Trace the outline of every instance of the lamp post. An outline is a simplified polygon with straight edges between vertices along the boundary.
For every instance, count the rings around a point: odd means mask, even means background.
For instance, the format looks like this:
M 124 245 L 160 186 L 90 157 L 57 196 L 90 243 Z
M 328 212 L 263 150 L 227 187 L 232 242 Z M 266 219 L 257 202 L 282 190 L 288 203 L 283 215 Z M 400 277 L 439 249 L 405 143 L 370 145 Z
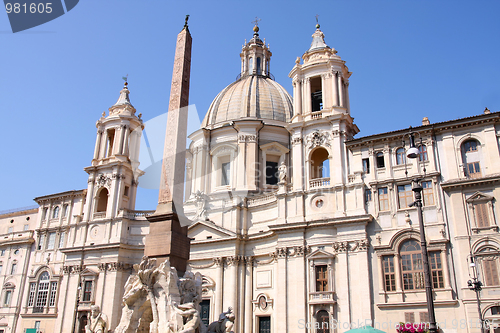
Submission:
M 427 306 L 429 321 L 429 329 L 430 333 L 434 333 L 437 332 L 437 328 L 435 316 L 431 277 L 425 232 L 424 228 L 422 206 L 422 191 L 423 189 L 419 179 L 414 179 L 412 182 L 412 188 L 415 198 L 415 202 L 411 205 L 417 207 L 418 218 L 420 233 L 420 242 L 422 254 L 422 259 L 424 271 L 424 276 Z M 406 153 L 407 157 L 411 159 L 415 159 L 419 158 L 419 151 L 415 144 L 414 134 L 411 130 L 409 134 L 410 140 L 410 147 Z
M 75 304 L 75 310 L 74 314 L 73 327 L 72 332 L 75 333 L 76 327 L 76 323 L 78 319 L 78 310 L 80 299 L 81 289 L 82 289 L 80 284 L 77 289 L 77 296 Z
M 482 285 L 481 281 L 478 280 L 474 258 L 471 253 L 470 258 L 470 266 L 472 269 L 473 275 L 472 273 L 471 280 L 468 280 L 467 284 L 469 289 L 475 291 L 476 295 L 477 304 L 481 333 L 485 333 L 484 321 L 483 320 L 481 311 L 480 296 L 480 292 L 482 289 Z

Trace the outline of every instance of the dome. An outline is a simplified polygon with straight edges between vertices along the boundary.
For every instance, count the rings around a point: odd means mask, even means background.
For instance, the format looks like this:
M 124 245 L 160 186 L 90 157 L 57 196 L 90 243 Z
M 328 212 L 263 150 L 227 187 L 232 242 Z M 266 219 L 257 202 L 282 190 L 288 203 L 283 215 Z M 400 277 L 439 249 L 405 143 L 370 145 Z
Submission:
M 287 122 L 292 118 L 292 101 L 291 97 L 285 89 L 279 84 L 267 76 L 259 75 L 247 75 L 229 85 L 219 93 L 210 106 L 203 122 L 203 127 L 234 120 L 238 120 L 242 118 L 249 118 Z

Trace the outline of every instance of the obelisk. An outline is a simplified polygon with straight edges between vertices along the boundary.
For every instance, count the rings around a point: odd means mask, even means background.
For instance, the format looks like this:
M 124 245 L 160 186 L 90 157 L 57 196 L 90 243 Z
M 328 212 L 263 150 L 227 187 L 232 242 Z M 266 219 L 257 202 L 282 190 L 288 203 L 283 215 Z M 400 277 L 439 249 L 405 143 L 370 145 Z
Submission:
M 183 214 L 183 203 L 186 143 L 189 96 L 189 88 L 192 38 L 187 23 L 189 15 L 187 14 L 184 27 L 178 35 L 175 54 L 166 130 L 158 205 L 155 213 L 147 218 L 150 223 L 150 230 L 145 242 L 145 255 L 157 259 L 157 264 L 169 258 L 171 266 L 175 267 L 181 274 L 185 271 L 190 249 L 190 240 L 187 236 L 187 226 L 181 227 L 178 214 Z

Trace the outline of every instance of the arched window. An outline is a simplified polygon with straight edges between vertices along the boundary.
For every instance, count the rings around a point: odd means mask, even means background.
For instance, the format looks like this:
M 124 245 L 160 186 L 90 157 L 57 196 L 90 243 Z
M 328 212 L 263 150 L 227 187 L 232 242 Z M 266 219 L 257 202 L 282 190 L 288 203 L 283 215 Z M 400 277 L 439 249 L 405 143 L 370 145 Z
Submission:
M 262 74 L 261 67 L 261 58 L 259 57 L 257 57 L 257 74 L 260 75 Z
M 318 148 L 312 153 L 311 158 L 311 179 L 322 178 L 326 178 L 330 177 L 329 155 L 327 150 L 323 148 Z
M 52 218 L 54 218 L 54 219 L 59 217 L 59 206 L 55 206 L 57 207 L 54 207 L 53 211 Z
M 416 240 L 411 239 L 402 244 L 400 252 L 402 272 L 403 278 L 403 287 L 405 290 L 424 289 L 425 286 L 424 281 L 424 275 L 423 268 L 421 247 Z
M 317 324 L 317 328 L 316 332 L 319 333 L 329 333 L 330 331 L 329 325 L 330 325 L 330 317 L 328 312 L 324 310 L 319 310 L 321 311 L 318 311 L 315 317 L 316 317 Z
M 462 153 L 462 157 L 465 173 L 468 178 L 481 178 L 480 156 L 479 147 L 480 146 L 477 140 L 472 139 L 464 142 L 461 147 Z
M 46 219 L 47 217 L 48 208 L 43 208 L 42 215 L 42 221 Z
M 405 149 L 403 148 L 398 148 L 396 151 L 396 164 L 399 165 L 405 164 Z
M 67 217 L 68 211 L 68 204 L 65 204 L 63 207 L 63 217 Z
M 97 204 L 97 208 L 96 212 L 106 212 L 107 208 L 108 198 L 108 190 L 105 188 L 103 188 L 100 192 L 98 197 Z
M 44 270 L 40 275 L 36 282 L 31 282 L 29 291 L 28 300 L 27 304 L 28 308 L 32 308 L 32 313 L 43 313 L 45 308 L 50 307 L 54 307 L 56 302 L 57 285 L 57 281 L 52 281 L 48 272 Z
M 428 161 L 428 158 L 427 149 L 425 145 L 421 145 L 418 147 L 419 151 L 419 161 Z

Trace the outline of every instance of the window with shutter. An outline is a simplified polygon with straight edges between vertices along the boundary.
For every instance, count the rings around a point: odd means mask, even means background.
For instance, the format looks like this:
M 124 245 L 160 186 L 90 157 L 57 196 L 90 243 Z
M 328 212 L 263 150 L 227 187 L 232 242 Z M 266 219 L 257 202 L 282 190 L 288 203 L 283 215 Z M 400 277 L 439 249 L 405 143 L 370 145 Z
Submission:
M 405 323 L 414 323 L 415 321 L 415 317 L 413 312 L 406 312 L 404 313 L 405 317 Z
M 489 227 L 488 209 L 487 203 L 479 203 L 475 205 L 476 220 L 477 226 L 478 227 Z
M 497 260 L 483 260 L 483 265 L 485 280 L 485 282 L 487 286 L 496 286 L 500 285 L 499 278 L 499 274 L 497 264 Z

